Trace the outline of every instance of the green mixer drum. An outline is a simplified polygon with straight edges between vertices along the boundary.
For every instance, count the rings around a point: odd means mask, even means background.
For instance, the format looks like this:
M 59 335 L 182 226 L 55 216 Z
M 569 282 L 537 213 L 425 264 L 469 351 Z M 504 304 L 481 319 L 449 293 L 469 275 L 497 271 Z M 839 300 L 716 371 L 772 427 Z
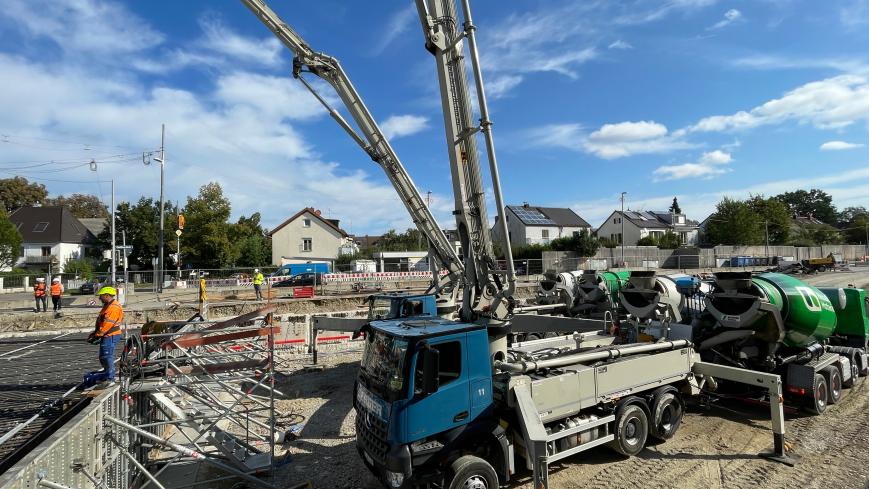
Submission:
M 838 288 L 821 288 L 820 290 L 832 300 L 837 318 L 837 324 L 835 330 L 836 334 L 861 338 L 865 338 L 869 337 L 869 317 L 867 317 L 866 292 L 864 289 L 850 288 L 839 289 Z M 840 307 L 838 298 L 841 291 L 844 293 L 845 299 L 844 307 Z
M 606 285 L 607 289 L 610 293 L 610 297 L 614 304 L 618 304 L 619 301 L 618 294 L 622 287 L 627 283 L 630 276 L 631 271 L 620 271 L 616 272 L 606 271 L 602 271 L 597 274 Z
M 787 275 L 774 273 L 764 273 L 752 278 L 752 282 L 767 293 L 771 303 L 780 309 L 785 328 L 785 334 L 784 345 L 795 347 L 806 346 L 817 341 L 822 341 L 832 335 L 837 323 L 836 313 L 832 304 L 828 297 L 817 288 Z

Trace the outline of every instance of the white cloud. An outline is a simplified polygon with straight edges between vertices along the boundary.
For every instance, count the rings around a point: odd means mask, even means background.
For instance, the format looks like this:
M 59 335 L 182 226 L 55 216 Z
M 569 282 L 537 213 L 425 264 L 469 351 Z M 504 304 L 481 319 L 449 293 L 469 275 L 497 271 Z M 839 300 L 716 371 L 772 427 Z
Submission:
M 655 181 L 675 180 L 682 179 L 695 178 L 710 179 L 723 174 L 727 173 L 732 170 L 726 166 L 732 161 L 732 156 L 727 152 L 720 150 L 714 150 L 714 151 L 703 153 L 697 162 L 690 162 L 674 165 L 665 165 L 658 168 L 653 172 L 653 177 Z
M 722 20 L 711 26 L 706 30 L 715 30 L 723 28 L 729 25 L 739 21 L 743 19 L 742 13 L 736 9 L 731 9 L 726 11 Z
M 428 127 L 428 118 L 423 116 L 411 115 L 393 115 L 384 120 L 380 127 L 387 139 L 396 139 L 405 136 L 415 134 L 424 130 Z
M 626 25 L 642 24 L 661 20 L 675 12 L 689 12 L 704 8 L 715 4 L 718 0 L 663 0 L 661 1 L 655 1 L 625 2 L 622 6 L 623 13 L 615 18 L 615 23 Z
M 864 144 L 854 143 L 850 143 L 843 141 L 829 141 L 822 144 L 819 149 L 822 151 L 835 151 L 853 149 L 859 148 L 864 146 Z
M 589 134 L 584 133 L 582 126 L 578 124 L 555 124 L 542 127 L 529 131 L 528 137 L 537 145 L 562 147 L 576 151 L 589 153 L 604 159 L 612 159 L 641 154 L 667 153 L 675 150 L 692 148 L 693 145 L 669 133 L 665 125 L 652 121 L 638 121 L 603 125 L 597 130 Z
M 619 39 L 609 44 L 608 49 L 626 50 L 633 49 L 632 45 L 626 41 Z
M 494 99 L 502 98 L 509 95 L 511 90 L 517 86 L 522 82 L 523 77 L 519 75 L 499 75 L 492 77 L 490 81 L 485 82 L 485 90 L 487 98 Z
M 848 29 L 854 29 L 859 28 L 864 25 L 869 24 L 869 1 L 865 0 L 852 0 L 845 1 L 839 11 L 840 22 Z
M 845 127 L 859 121 L 869 121 L 869 84 L 864 77 L 855 75 L 842 75 L 832 78 L 808 83 L 786 93 L 780 98 L 771 100 L 748 111 L 740 111 L 730 115 L 718 115 L 705 118 L 679 132 L 702 132 L 739 130 L 791 121 L 812 125 L 821 129 L 832 129 Z
M 219 17 L 212 16 L 206 16 L 200 19 L 199 23 L 204 35 L 198 43 L 203 48 L 236 60 L 247 62 L 255 62 L 268 67 L 276 67 L 282 63 L 281 55 L 284 48 L 280 41 L 272 35 L 259 39 L 240 35 L 223 24 Z
M 869 72 L 869 64 L 863 59 L 842 57 L 804 58 L 763 54 L 741 57 L 733 60 L 729 63 L 734 67 L 764 70 L 795 69 L 832 69 L 843 73 L 862 74 Z
M 411 2 L 407 2 L 406 6 L 392 15 L 388 21 L 385 28 L 382 32 L 378 32 L 379 40 L 373 54 L 377 55 L 381 53 L 396 39 L 416 23 L 418 14 L 415 5 Z
M 66 53 L 97 55 L 137 53 L 161 44 L 166 36 L 154 29 L 120 3 L 90 0 L 6 0 L 0 15 L 14 21 L 14 27 L 33 37 L 50 39 Z

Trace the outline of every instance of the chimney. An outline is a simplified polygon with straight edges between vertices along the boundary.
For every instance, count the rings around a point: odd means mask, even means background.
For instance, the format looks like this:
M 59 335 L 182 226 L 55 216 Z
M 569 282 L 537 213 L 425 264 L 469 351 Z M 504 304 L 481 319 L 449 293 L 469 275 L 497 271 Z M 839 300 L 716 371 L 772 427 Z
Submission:
M 523 208 L 529 208 L 530 206 L 528 202 L 523 202 Z

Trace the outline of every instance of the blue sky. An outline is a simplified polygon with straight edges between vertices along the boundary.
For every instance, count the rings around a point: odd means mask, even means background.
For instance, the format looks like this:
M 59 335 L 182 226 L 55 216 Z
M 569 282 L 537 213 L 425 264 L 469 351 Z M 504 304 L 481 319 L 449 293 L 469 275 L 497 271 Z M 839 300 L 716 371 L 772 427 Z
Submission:
M 690 218 L 703 219 L 722 196 L 741 197 L 815 187 L 831 192 L 837 206 L 869 205 L 869 1 L 751 0 L 499 1 L 481 0 L 473 2 L 506 202 L 572 207 L 596 227 L 618 204 L 618 193 L 626 191 L 630 209 L 665 209 L 675 195 Z M 383 174 L 290 76 L 291 56 L 239 1 L 117 2 L 89 0 L 6 0 L 0 22 L 0 173 L 42 180 L 53 194 L 87 192 L 109 199 L 109 179 L 115 179 L 118 200 L 159 195 L 158 165 L 143 166 L 141 153 L 159 147 L 161 122 L 167 125 L 167 199 L 183 199 L 211 180 L 220 182 L 233 203 L 233 216 L 260 211 L 267 226 L 274 226 L 303 206 L 318 207 L 352 233 L 376 233 L 411 224 Z M 432 191 L 434 212 L 444 228 L 450 228 L 452 200 L 433 58 L 423 49 L 423 37 L 412 2 L 272 1 L 269 5 L 316 49 L 337 57 L 379 121 L 423 194 Z M 97 160 L 97 171 L 90 171 L 89 159 Z

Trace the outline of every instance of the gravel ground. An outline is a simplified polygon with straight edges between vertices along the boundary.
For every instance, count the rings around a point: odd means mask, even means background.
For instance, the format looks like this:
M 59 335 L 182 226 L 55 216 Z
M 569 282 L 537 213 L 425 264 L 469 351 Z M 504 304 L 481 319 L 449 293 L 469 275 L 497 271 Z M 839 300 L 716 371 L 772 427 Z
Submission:
M 770 448 L 772 444 L 768 409 L 733 401 L 707 408 L 691 407 L 675 437 L 667 442 L 648 446 L 639 456 L 627 459 L 603 447 L 579 454 L 551 467 L 550 486 L 554 488 L 664 488 L 675 487 L 705 489 L 719 488 L 750 489 L 789 487 L 802 488 L 869 488 L 869 383 L 864 377 L 820 418 L 796 413 L 787 415 L 787 440 L 801 460 L 794 468 L 757 458 L 757 454 Z M 305 425 L 299 438 L 286 445 L 294 460 L 281 471 L 281 483 L 291 484 L 310 480 L 316 488 L 380 488 L 378 481 L 371 476 L 356 452 L 354 436 L 355 412 L 352 408 L 352 385 L 358 362 L 358 353 L 326 356 L 322 360 L 325 370 L 317 372 L 301 371 L 302 361 L 288 362 L 290 372 L 279 387 L 292 398 L 277 402 L 280 410 L 303 416 Z M 530 472 L 522 469 L 508 488 L 531 489 Z

